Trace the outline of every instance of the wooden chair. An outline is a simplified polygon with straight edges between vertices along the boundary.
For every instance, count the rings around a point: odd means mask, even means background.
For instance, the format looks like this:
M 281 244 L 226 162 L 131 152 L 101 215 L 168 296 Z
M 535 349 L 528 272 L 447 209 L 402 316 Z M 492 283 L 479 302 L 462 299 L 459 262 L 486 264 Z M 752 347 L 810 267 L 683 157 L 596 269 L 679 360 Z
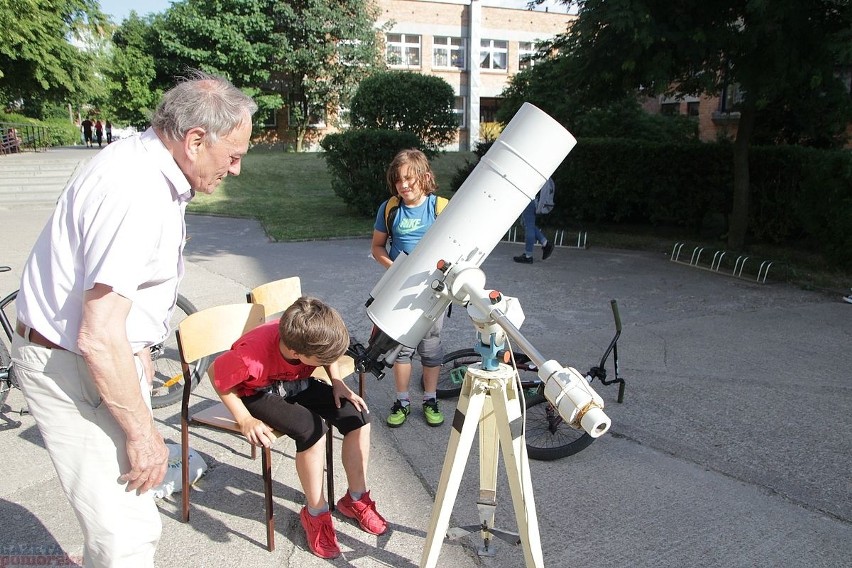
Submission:
M 273 317 L 277 317 L 302 296 L 300 277 L 289 277 L 260 285 L 249 291 L 246 295 L 248 303 L 261 305 L 264 307 L 266 320 L 270 321 Z M 326 466 L 328 502 L 331 510 L 335 508 L 333 445 L 333 438 L 332 423 L 325 421 L 328 428 L 326 439 Z M 354 361 L 351 357 L 343 356 L 338 361 L 341 377 L 345 377 L 354 372 Z M 331 382 L 323 367 L 318 367 L 311 376 L 324 381 Z
M 234 342 L 246 332 L 264 322 L 263 306 L 250 304 L 230 304 L 210 308 L 193 313 L 180 322 L 176 334 L 184 379 L 184 386 L 181 410 L 182 484 L 182 518 L 185 523 L 189 521 L 189 496 L 191 488 L 189 482 L 189 425 L 198 425 L 242 435 L 231 413 L 221 402 L 200 412 L 189 413 L 189 403 L 191 390 L 191 364 L 203 357 L 213 355 L 228 350 Z M 262 470 L 265 498 L 265 516 L 268 551 L 274 551 L 274 518 L 272 496 L 271 451 L 269 447 L 262 447 Z M 256 457 L 256 448 L 252 445 L 252 457 Z

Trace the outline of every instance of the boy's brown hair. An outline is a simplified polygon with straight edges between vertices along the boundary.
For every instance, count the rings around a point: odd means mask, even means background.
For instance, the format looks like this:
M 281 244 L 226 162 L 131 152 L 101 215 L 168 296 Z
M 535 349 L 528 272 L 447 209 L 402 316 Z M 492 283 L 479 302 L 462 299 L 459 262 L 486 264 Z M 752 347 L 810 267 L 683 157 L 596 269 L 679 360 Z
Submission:
M 350 338 L 345 324 L 339 313 L 331 307 L 316 298 L 302 296 L 291 305 L 282 315 L 279 322 L 279 334 L 285 345 L 300 355 L 317 358 L 324 365 L 331 364 L 342 356 L 349 346 Z
M 398 152 L 392 161 L 386 173 L 386 180 L 391 196 L 397 195 L 395 185 L 399 178 L 399 171 L 404 166 L 409 166 L 410 170 L 416 177 L 424 194 L 429 195 L 438 190 L 438 185 L 428 159 L 422 151 L 414 148 L 410 148 Z

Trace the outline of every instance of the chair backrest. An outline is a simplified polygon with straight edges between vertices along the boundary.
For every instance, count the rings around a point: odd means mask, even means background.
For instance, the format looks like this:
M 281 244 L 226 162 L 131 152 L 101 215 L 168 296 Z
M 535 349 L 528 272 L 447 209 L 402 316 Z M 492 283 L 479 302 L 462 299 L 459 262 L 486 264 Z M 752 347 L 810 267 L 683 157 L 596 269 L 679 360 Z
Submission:
M 245 303 L 243 304 L 228 304 L 205 309 L 191 314 L 181 321 L 176 332 L 179 352 L 182 362 L 186 364 L 192 363 L 203 357 L 226 351 L 246 332 L 265 322 L 263 305 Z
M 265 318 L 268 319 L 272 316 L 280 313 L 284 311 L 296 301 L 302 295 L 301 290 L 300 278 L 295 276 L 274 281 L 260 285 L 251 290 L 247 295 L 247 300 L 249 303 L 262 305 L 265 310 Z

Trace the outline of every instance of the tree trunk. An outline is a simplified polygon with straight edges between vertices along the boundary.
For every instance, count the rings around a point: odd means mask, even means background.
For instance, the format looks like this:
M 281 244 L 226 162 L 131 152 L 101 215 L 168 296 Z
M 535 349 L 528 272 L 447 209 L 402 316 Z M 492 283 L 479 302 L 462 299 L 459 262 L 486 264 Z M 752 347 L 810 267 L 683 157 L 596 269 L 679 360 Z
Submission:
M 734 174 L 732 207 L 728 235 L 728 249 L 738 251 L 744 248 L 748 226 L 750 193 L 749 154 L 749 148 L 755 120 L 755 104 L 747 98 L 742 107 L 734 147 L 733 158 Z

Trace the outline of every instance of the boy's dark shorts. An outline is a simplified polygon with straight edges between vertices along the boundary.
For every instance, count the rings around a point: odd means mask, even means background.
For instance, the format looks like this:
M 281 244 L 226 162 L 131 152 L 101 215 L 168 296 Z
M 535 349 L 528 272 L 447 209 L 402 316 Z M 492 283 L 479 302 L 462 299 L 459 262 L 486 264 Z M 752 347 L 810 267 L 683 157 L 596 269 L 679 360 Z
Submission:
M 279 395 L 263 392 L 247 396 L 241 399 L 252 416 L 262 421 L 274 429 L 294 439 L 297 451 L 301 452 L 310 448 L 325 435 L 327 428 L 324 420 L 328 419 L 343 436 L 370 423 L 370 414 L 358 411 L 350 401 L 342 399 L 340 409 L 336 408 L 331 385 L 319 380 L 311 379 L 307 389 L 291 397 L 283 398 Z

